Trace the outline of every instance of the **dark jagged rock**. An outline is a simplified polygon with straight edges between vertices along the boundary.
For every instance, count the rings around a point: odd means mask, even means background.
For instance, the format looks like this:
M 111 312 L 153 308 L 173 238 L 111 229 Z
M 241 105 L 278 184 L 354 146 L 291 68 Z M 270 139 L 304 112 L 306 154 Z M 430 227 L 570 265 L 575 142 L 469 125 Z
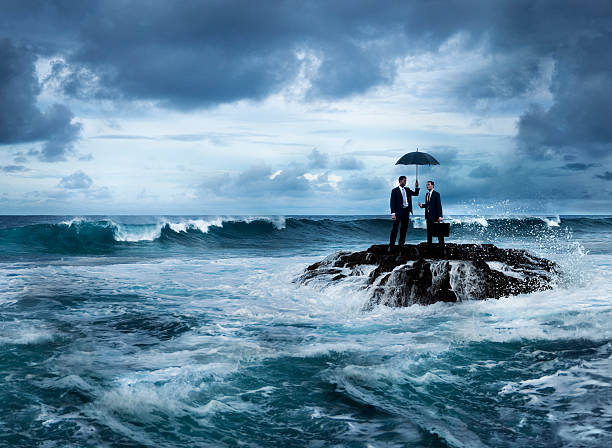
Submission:
M 336 282 L 349 277 L 364 276 L 364 285 L 371 293 L 370 305 L 381 304 L 398 307 L 416 304 L 430 304 L 441 301 L 454 302 L 463 300 L 495 298 L 549 289 L 558 269 L 554 262 L 533 256 L 522 250 L 499 248 L 491 244 L 447 244 L 443 255 L 438 247 L 422 243 L 418 245 L 407 245 L 389 252 L 387 245 L 375 245 L 362 252 L 341 252 L 307 267 L 303 275 L 296 280 L 306 284 L 315 281 L 321 281 L 325 284 Z

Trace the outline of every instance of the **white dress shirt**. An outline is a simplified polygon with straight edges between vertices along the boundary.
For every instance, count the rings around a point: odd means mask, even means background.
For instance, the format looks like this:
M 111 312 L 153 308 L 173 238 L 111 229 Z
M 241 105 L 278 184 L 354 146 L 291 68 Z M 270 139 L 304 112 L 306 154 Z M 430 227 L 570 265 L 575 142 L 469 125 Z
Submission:
M 408 207 L 407 196 L 406 191 L 404 187 L 399 187 L 402 194 L 403 202 L 403 206 L 404 208 Z

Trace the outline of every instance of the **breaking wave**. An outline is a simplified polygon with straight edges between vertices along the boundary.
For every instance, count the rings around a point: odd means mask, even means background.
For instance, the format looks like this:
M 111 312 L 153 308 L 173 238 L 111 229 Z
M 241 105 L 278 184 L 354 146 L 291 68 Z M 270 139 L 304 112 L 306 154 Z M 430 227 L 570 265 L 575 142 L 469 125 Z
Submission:
M 3 217 L 0 221 L 0 247 L 9 252 L 19 252 L 23 247 L 54 253 L 102 253 L 128 247 L 167 244 L 215 246 L 238 245 L 242 247 L 268 245 L 292 247 L 299 245 L 336 242 L 341 243 L 379 243 L 387 240 L 390 228 L 389 217 L 289 217 L 275 216 L 229 217 L 217 216 L 213 217 L 130 217 L 133 219 L 120 219 L 85 217 L 72 217 L 67 219 L 47 218 L 45 222 L 22 225 L 16 217 Z M 454 240 L 476 238 L 487 241 L 500 237 L 539 237 L 554 232 L 592 232 L 612 229 L 612 217 L 502 217 L 452 216 L 447 218 L 451 225 L 451 233 Z M 426 225 L 423 217 L 413 217 L 410 223 L 409 237 L 422 239 Z

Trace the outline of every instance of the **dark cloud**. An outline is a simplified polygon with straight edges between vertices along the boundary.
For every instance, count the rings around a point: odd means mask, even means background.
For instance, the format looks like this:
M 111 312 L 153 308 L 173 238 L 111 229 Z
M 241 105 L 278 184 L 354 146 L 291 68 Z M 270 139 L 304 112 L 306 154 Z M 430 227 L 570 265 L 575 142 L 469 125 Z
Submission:
M 83 27 L 78 30 L 80 45 L 67 55 L 66 63 L 58 68 L 58 78 L 67 94 L 86 95 L 89 91 L 101 98 L 113 98 L 154 100 L 167 107 L 185 109 L 231 102 L 243 99 L 260 100 L 277 91 L 296 75 L 299 65 L 295 55 L 294 38 L 299 29 L 293 29 L 287 9 L 290 5 L 284 3 L 268 2 L 261 4 L 247 4 L 239 2 L 212 1 L 208 2 L 186 1 L 178 7 L 165 2 L 143 3 L 134 2 L 118 9 L 117 2 L 92 2 L 91 13 L 84 17 Z
M 443 3 L 354 0 L 312 3 L 295 0 L 280 0 L 253 3 L 236 0 L 184 1 L 180 3 L 112 0 L 89 1 L 85 6 L 64 1 L 44 3 L 22 0 L 6 0 L 3 5 L 4 19 L 0 19 L 0 29 L 19 40 L 34 43 L 39 53 L 60 55 L 50 75 L 59 82 L 65 93 L 72 96 L 153 100 L 170 107 L 185 109 L 244 100 L 260 100 L 276 92 L 294 80 L 299 73 L 310 70 L 308 97 L 334 99 L 361 93 L 395 79 L 398 60 L 425 52 L 437 53 L 451 37 L 462 36 L 455 44 L 462 51 L 477 50 L 486 61 L 450 86 L 451 93 L 468 105 L 482 99 L 502 101 L 531 94 L 546 75 L 549 62 L 555 64 L 556 74 L 552 89 L 557 107 L 541 113 L 564 120 L 566 106 L 583 105 L 592 88 L 609 88 L 609 55 L 607 51 L 612 4 L 605 0 L 593 0 L 585 4 L 576 0 L 557 1 L 554 5 L 536 0 L 511 0 L 496 2 L 477 0 L 449 0 Z M 600 100 L 572 134 L 592 133 L 596 129 L 606 134 L 596 123 L 594 110 L 606 105 Z M 545 142 L 551 138 L 546 128 L 536 132 L 538 117 L 533 111 L 524 117 L 521 125 Z M 566 88 L 574 80 L 579 88 L 570 93 Z M 593 82 L 582 85 L 579 81 L 588 79 Z
M 39 158 L 44 161 L 53 162 L 65 160 L 66 156 L 74 153 L 74 143 L 79 138 L 82 126 L 77 123 L 71 123 L 74 116 L 67 106 L 56 104 L 43 115 L 45 123 L 45 132 L 44 137 L 45 141 L 42 148 L 38 154 Z
M 536 54 L 532 54 L 527 51 L 520 51 L 510 54 L 497 56 L 488 64 L 474 71 L 465 73 L 452 84 L 453 92 L 462 105 L 469 105 L 473 108 L 481 107 L 484 101 L 493 101 L 499 104 L 500 102 L 517 98 L 526 97 L 536 91 L 548 73 L 547 64 Z
M 561 168 L 565 170 L 576 171 L 585 171 L 592 167 L 598 166 L 598 164 L 592 163 L 584 164 L 586 163 L 568 163 L 561 167 Z
M 69 189 L 88 189 L 92 186 L 93 182 L 91 178 L 82 171 L 77 171 L 72 174 L 62 178 L 59 183 L 58 186 L 62 188 Z
M 281 0 L 252 3 L 237 0 L 185 1 L 178 6 L 171 3 L 109 0 L 89 1 L 86 6 L 63 1 L 45 3 L 23 0 L 6 0 L 0 25 L 6 34 L 35 45 L 40 54 L 58 54 L 48 82 L 56 82 L 65 94 L 79 98 L 89 97 L 152 100 L 169 107 L 184 109 L 227 103 L 245 99 L 259 101 L 294 81 L 299 72 L 312 70 L 308 97 L 334 99 L 364 92 L 373 87 L 390 82 L 395 78 L 397 60 L 419 50 L 434 51 L 453 34 L 466 31 L 482 36 L 491 31 L 481 26 L 494 9 L 479 1 L 450 1 L 442 8 L 431 2 L 402 2 L 348 1 L 312 3 L 293 0 Z M 471 7 L 472 15 L 460 14 Z
M 309 98 L 332 98 L 345 97 L 357 93 L 361 93 L 376 85 L 391 83 L 394 79 L 395 69 L 392 59 L 387 59 L 387 48 L 382 48 L 383 52 L 378 52 L 374 49 L 370 51 L 364 51 L 361 45 L 371 46 L 373 42 L 343 41 L 326 45 L 321 57 L 322 62 L 312 81 L 314 86 L 309 92 Z
M 65 159 L 66 155 L 72 152 L 74 142 L 78 139 L 81 129 L 80 125 L 72 122 L 74 116 L 66 106 L 59 104 L 55 104 L 45 111 L 41 111 L 37 105 L 37 97 L 40 92 L 40 88 L 35 69 L 36 55 L 26 48 L 17 47 L 9 39 L 0 39 L 0 113 L 3 117 L 0 121 L 0 145 L 15 144 L 34 142 L 43 142 L 42 150 L 33 152 L 42 160 L 51 162 Z
M 595 175 L 595 177 L 606 181 L 612 181 L 612 172 L 608 171 L 606 171 L 606 172 L 600 175 Z
M 555 60 L 555 68 L 550 88 L 554 98 L 552 106 L 548 108 L 534 105 L 522 115 L 519 121 L 518 140 L 521 148 L 535 158 L 581 154 L 593 159 L 600 159 L 608 157 L 612 150 L 612 128 L 609 124 L 609 118 L 612 114 L 612 103 L 608 100 L 612 95 L 612 55 L 608 49 L 612 36 L 612 3 L 608 3 L 607 17 L 602 18 L 607 21 L 606 27 L 593 26 L 590 30 L 585 29 L 569 38 L 551 52 Z M 600 23 L 602 19 L 593 17 L 594 24 Z

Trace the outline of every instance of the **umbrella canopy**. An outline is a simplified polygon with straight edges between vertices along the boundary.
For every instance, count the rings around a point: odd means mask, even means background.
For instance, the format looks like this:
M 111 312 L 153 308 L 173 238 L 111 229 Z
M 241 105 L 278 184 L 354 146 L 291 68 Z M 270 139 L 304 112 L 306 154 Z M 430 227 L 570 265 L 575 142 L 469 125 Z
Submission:
M 401 157 L 396 163 L 396 165 L 416 165 L 416 178 L 418 181 L 418 165 L 439 165 L 439 163 L 434 157 L 427 153 L 421 152 L 417 151 L 408 153 Z
M 434 157 L 427 153 L 417 151 L 404 154 L 396 163 L 396 165 L 439 165 L 439 163 Z

